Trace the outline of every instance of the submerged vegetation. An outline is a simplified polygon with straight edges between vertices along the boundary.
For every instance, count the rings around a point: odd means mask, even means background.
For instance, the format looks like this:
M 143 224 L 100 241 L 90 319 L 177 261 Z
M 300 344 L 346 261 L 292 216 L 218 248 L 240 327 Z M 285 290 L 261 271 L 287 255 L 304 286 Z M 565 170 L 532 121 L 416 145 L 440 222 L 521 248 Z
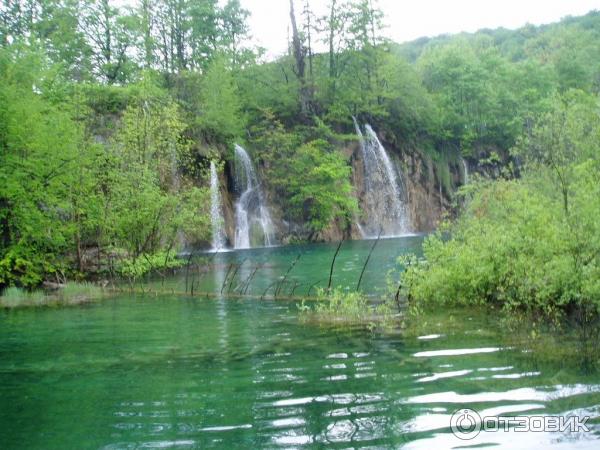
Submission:
M 0 296 L 0 308 L 5 308 L 9 309 L 16 308 L 38 306 L 57 306 L 76 305 L 90 302 L 101 298 L 106 295 L 105 291 L 101 288 L 91 283 L 82 283 L 70 282 L 51 291 L 44 291 L 40 290 L 28 291 L 24 289 L 15 287 L 6 288 Z
M 356 291 L 350 291 L 339 288 L 328 290 L 320 288 L 317 293 L 317 299 L 308 303 L 303 301 L 299 306 L 302 319 L 318 323 L 345 327 L 350 326 L 365 326 L 369 328 L 391 328 L 399 325 L 399 312 L 396 306 L 390 300 L 375 302 L 363 293 Z

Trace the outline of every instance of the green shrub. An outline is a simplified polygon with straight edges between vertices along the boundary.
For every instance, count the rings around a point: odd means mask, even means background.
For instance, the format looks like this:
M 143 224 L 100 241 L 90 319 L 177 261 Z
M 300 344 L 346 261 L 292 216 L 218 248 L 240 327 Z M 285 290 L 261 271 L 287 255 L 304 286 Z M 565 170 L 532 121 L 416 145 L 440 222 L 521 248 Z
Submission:
M 110 114 L 119 114 L 126 109 L 131 99 L 133 93 L 133 89 L 129 87 L 113 86 L 97 84 L 82 84 L 81 87 L 86 99 L 88 105 L 97 115 Z
M 425 257 L 410 264 L 403 277 L 406 292 L 413 306 L 421 304 L 486 305 L 532 312 L 555 318 L 576 310 L 594 314 L 600 311 L 600 225 L 596 219 L 600 214 L 600 197 L 599 166 L 597 162 L 589 161 L 572 167 L 575 175 L 570 194 L 570 207 L 567 214 L 563 208 L 561 196 L 549 188 L 542 174 L 532 175 L 522 180 L 488 182 L 478 186 L 466 211 L 455 224 L 426 239 L 423 249 Z M 444 231 L 449 231 L 451 237 L 444 240 Z
M 131 280 L 145 275 L 154 270 L 182 267 L 186 262 L 178 257 L 174 252 L 159 252 L 151 255 L 144 254 L 137 258 L 127 259 L 120 263 L 117 270 L 120 275 Z
M 321 323 L 348 325 L 365 325 L 371 329 L 379 325 L 386 327 L 391 326 L 395 321 L 396 316 L 394 310 L 389 302 L 377 303 L 371 301 L 361 292 L 349 291 L 337 288 L 330 291 L 325 289 L 320 289 L 317 295 L 318 299 L 311 308 L 305 301 L 300 306 L 301 313 L 305 319 L 312 320 Z

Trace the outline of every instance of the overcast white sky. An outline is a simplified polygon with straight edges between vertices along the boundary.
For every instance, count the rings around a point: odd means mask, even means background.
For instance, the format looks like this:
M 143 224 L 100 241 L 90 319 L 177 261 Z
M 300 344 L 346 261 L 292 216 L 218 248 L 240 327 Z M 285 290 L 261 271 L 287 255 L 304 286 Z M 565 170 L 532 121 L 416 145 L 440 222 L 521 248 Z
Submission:
M 384 31 L 385 35 L 398 43 L 424 36 L 433 36 L 446 33 L 472 32 L 482 28 L 517 28 L 527 23 L 538 24 L 554 22 L 568 15 L 582 15 L 594 9 L 600 10 L 600 0 L 377 0 L 384 13 L 387 27 Z M 289 20 L 289 0 L 240 0 L 242 5 L 251 12 L 250 24 L 255 43 L 266 48 L 270 57 L 286 52 Z M 319 14 L 326 12 L 327 0 L 310 0 L 311 7 Z M 295 0 L 297 14 L 305 0 Z

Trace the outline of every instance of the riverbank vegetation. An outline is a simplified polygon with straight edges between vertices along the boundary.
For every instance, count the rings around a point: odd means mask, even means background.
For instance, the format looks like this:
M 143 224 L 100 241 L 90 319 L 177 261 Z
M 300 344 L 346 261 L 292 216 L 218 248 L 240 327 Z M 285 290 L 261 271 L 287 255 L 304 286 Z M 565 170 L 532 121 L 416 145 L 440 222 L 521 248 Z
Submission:
M 265 51 L 249 44 L 248 12 L 235 0 L 130 2 L 45 0 L 37 2 L 17 1 L 1 4 L 0 30 L 0 288 L 15 286 L 31 289 L 49 280 L 140 276 L 146 270 L 175 266 L 174 257 L 186 246 L 201 246 L 211 242 L 208 167 L 213 159 L 230 174 L 234 141 L 244 145 L 252 156 L 265 191 L 282 213 L 281 222 L 304 225 L 309 239 L 320 239 L 333 221 L 347 227 L 360 212 L 351 179 L 352 147 L 357 145 L 351 116 L 373 125 L 403 171 L 408 168 L 406 154 L 423 163 L 418 177 L 431 180 L 448 203 L 454 196 L 462 157 L 475 172 L 504 181 L 477 184 L 464 191 L 468 207 L 447 243 L 433 237 L 426 246 L 427 264 L 408 270 L 413 298 L 432 301 L 434 288 L 418 282 L 426 277 L 442 289 L 442 301 L 459 296 L 473 302 L 477 296 L 508 304 L 543 303 L 546 310 L 563 309 L 599 295 L 591 276 L 596 273 L 596 229 L 593 221 L 596 160 L 584 151 L 596 151 L 578 114 L 597 117 L 600 65 L 600 14 L 595 12 L 548 26 L 490 30 L 398 44 L 386 40 L 377 3 L 365 0 L 330 0 L 327 14 L 318 17 L 307 2 L 292 3 L 289 52 L 274 59 L 265 58 Z M 570 160 L 571 138 L 587 147 Z M 481 243 L 500 259 L 488 259 L 476 250 Z M 455 265 L 436 265 L 456 251 Z M 564 114 L 573 115 L 566 130 L 561 125 Z M 513 261 L 512 250 L 527 252 Z M 529 242 L 542 234 L 544 243 Z M 558 151 L 545 154 L 556 142 Z M 548 265 L 536 265 L 537 255 Z M 568 209 L 561 208 L 567 194 Z
M 463 191 L 467 206 L 457 221 L 425 241 L 423 259 L 411 262 L 403 278 L 408 297 L 416 304 L 438 304 L 487 305 L 511 311 L 544 316 L 558 322 L 567 317 L 581 324 L 597 321 L 600 311 L 600 159 L 600 119 L 597 98 L 579 91 L 569 91 L 554 98 L 542 120 L 517 141 L 511 153 L 522 162 L 521 177 L 493 181 L 481 180 Z
M 12 287 L 5 289 L 0 297 L 0 308 L 10 309 L 26 307 L 59 306 L 78 305 L 90 302 L 104 297 L 106 293 L 102 288 L 90 283 L 81 283 L 72 282 L 56 287 L 51 290 L 39 290 L 29 291 L 16 287 Z

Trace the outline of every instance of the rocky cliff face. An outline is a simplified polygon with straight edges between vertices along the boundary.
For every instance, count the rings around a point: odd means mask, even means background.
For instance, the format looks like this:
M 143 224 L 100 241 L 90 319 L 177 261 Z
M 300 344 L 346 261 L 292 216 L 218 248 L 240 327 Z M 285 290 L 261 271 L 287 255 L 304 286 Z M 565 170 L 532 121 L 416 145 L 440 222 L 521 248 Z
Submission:
M 220 176 L 221 180 L 220 184 L 222 188 L 225 187 L 226 189 L 222 190 L 222 204 L 225 227 L 225 233 L 227 237 L 227 247 L 233 247 L 235 240 L 234 192 L 234 177 L 233 168 L 230 163 L 226 163 L 224 172 Z
M 451 203 L 446 193 L 442 188 L 432 162 L 417 152 L 410 153 L 412 154 L 405 155 L 402 161 L 406 169 L 405 181 L 408 193 L 408 204 L 411 223 L 413 232 L 426 232 L 431 231 L 436 228 L 440 220 L 445 214 L 451 212 Z
M 446 192 L 441 187 L 433 164 L 416 149 L 404 150 L 395 149 L 390 145 L 383 142 L 402 179 L 401 183 L 406 200 L 409 228 L 411 232 L 426 232 L 435 229 L 443 215 L 451 211 L 451 203 Z M 353 183 L 360 203 L 365 191 L 364 166 L 360 157 L 359 144 L 345 151 L 350 151 L 353 173 Z M 451 174 L 458 176 L 455 171 L 451 169 Z
M 452 212 L 451 200 L 452 190 L 464 183 L 464 168 L 459 161 L 448 163 L 445 167 L 450 177 L 449 186 L 442 187 L 442 174 L 438 173 L 441 169 L 419 150 L 413 148 L 397 149 L 382 139 L 384 145 L 395 166 L 401 171 L 406 198 L 411 232 L 427 232 L 435 229 L 444 215 Z M 336 220 L 319 233 L 312 235 L 306 224 L 287 220 L 278 198 L 270 193 L 268 184 L 263 181 L 262 186 L 269 205 L 270 213 L 274 223 L 276 240 L 283 244 L 309 240 L 316 241 L 337 241 L 343 239 L 360 239 L 361 233 L 356 222 L 348 224 L 343 220 Z M 227 164 L 220 184 L 224 188 L 222 196 L 224 217 L 226 225 L 225 229 L 230 247 L 235 239 L 235 221 L 234 214 L 235 190 L 232 166 Z M 340 149 L 352 164 L 352 181 L 359 204 L 363 203 L 365 192 L 365 179 L 364 166 L 361 157 L 360 144 L 357 142 Z

